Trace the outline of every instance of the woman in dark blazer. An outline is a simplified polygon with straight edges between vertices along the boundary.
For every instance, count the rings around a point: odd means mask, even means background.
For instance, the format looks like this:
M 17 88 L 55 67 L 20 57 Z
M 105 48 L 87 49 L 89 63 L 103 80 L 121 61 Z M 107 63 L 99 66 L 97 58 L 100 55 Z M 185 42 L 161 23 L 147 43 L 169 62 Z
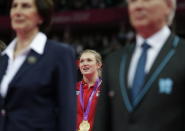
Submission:
M 11 25 L 16 34 L 15 38 L 1 54 L 0 69 L 0 131 L 75 131 L 76 109 L 75 87 L 76 79 L 75 58 L 73 50 L 69 46 L 56 42 L 47 39 L 47 36 L 42 32 L 50 23 L 53 10 L 53 4 L 51 0 L 13 0 L 11 6 L 10 13 Z

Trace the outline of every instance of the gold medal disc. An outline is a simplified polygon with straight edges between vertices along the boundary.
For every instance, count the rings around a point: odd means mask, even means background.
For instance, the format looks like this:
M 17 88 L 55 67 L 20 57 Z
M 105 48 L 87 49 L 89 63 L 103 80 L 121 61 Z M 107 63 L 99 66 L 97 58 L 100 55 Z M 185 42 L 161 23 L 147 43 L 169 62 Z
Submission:
M 83 120 L 80 124 L 79 129 L 79 131 L 89 131 L 90 127 L 90 125 L 88 121 L 87 120 Z

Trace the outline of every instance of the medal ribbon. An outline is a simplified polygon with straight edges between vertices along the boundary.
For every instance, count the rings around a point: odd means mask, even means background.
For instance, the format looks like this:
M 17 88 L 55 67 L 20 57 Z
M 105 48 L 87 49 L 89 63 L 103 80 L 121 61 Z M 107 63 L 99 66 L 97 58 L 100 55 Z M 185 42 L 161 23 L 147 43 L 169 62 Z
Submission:
M 83 96 L 82 81 L 80 84 L 80 103 L 82 107 L 83 111 L 83 120 L 88 120 L 89 110 L 90 112 L 90 105 L 91 107 L 93 97 L 100 86 L 101 82 L 101 81 L 102 80 L 98 79 L 97 78 L 96 83 L 92 92 L 89 98 L 86 110 L 85 109 Z

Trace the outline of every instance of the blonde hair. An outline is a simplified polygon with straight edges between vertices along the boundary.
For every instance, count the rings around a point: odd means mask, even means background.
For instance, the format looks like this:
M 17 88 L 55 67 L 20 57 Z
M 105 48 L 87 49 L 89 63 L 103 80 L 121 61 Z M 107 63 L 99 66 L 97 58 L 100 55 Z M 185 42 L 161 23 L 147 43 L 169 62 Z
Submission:
M 94 55 L 97 63 L 101 65 L 102 65 L 102 58 L 100 54 L 101 53 L 99 53 L 96 51 L 91 49 L 87 49 L 83 51 L 82 51 L 79 56 L 79 59 L 82 55 L 82 54 L 86 53 L 90 53 Z M 102 75 L 102 68 L 99 68 L 98 73 L 99 77 L 103 76 Z

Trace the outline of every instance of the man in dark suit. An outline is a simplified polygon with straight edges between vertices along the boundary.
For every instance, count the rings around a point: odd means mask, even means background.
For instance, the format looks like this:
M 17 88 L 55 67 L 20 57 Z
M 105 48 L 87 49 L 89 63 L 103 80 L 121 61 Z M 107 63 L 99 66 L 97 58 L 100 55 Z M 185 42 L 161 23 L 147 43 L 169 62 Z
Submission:
M 174 15 L 176 0 L 128 0 L 128 5 L 130 20 L 136 32 L 136 38 L 134 42 L 127 45 L 122 49 L 111 54 L 105 60 L 103 72 L 103 83 L 104 87 L 102 90 L 97 108 L 95 120 L 94 131 L 185 131 L 185 59 L 184 61 L 185 53 L 185 42 L 180 38 L 171 32 L 168 26 L 172 20 Z

